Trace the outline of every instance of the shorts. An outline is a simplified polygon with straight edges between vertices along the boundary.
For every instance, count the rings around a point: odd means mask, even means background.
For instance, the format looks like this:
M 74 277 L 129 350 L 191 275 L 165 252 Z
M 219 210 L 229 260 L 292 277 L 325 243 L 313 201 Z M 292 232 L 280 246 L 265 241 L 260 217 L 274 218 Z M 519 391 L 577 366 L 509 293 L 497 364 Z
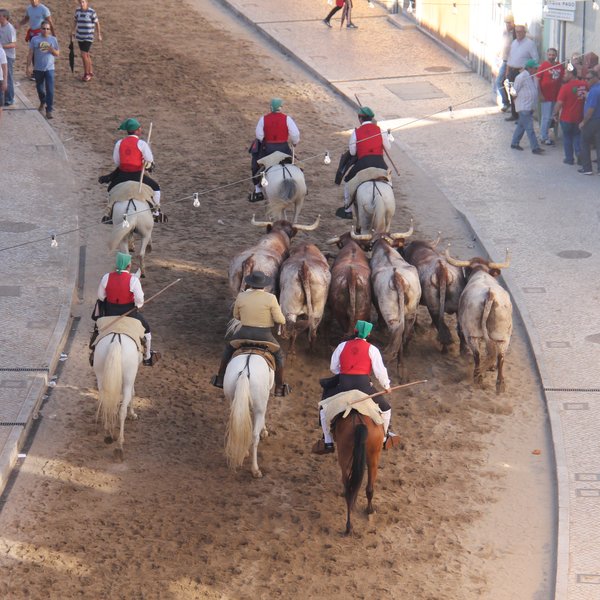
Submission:
M 91 41 L 78 41 L 78 46 L 80 51 L 82 52 L 89 53 L 93 42 Z

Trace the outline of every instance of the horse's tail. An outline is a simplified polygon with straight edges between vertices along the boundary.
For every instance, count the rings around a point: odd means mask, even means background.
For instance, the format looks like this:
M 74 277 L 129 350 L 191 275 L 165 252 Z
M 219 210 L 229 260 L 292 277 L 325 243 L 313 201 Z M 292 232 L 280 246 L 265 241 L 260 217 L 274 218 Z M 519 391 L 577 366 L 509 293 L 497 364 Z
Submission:
M 246 455 L 252 439 L 252 420 L 250 410 L 250 385 L 248 375 L 245 368 L 238 378 L 230 410 L 230 414 L 226 432 L 226 440 L 225 449 L 228 465 L 234 469 L 241 466 Z
M 99 400 L 97 413 L 101 418 L 105 431 L 112 432 L 116 426 L 118 413 L 121 399 L 123 376 L 122 369 L 122 350 L 121 343 L 117 338 L 109 344 L 107 355 L 104 364 L 104 371 L 102 377 L 102 385 L 99 391 Z
M 366 463 L 366 441 L 368 433 L 367 426 L 361 423 L 356 428 L 354 432 L 354 443 L 351 470 L 345 482 L 345 496 L 349 510 L 354 506 L 363 479 Z
M 130 227 L 124 227 L 120 226 L 118 227 L 114 227 L 112 233 L 111 237 L 109 241 L 109 249 L 112 253 L 117 249 L 123 240 L 134 228 L 134 224 L 130 223 Z
M 282 212 L 290 207 L 290 202 L 295 201 L 298 191 L 298 185 L 294 178 L 286 175 L 278 186 L 276 193 L 268 194 L 268 213 L 271 218 L 281 218 L 280 216 Z
M 371 228 L 376 232 L 385 232 L 389 230 L 389 225 L 386 221 L 386 209 L 383 197 L 378 187 L 376 181 L 373 184 L 373 219 Z

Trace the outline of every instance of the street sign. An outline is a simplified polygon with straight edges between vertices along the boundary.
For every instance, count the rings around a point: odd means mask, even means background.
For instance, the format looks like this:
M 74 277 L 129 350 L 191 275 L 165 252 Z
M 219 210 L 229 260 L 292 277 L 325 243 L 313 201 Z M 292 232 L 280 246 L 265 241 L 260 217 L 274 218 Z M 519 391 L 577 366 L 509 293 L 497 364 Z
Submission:
M 546 19 L 552 19 L 572 22 L 575 20 L 576 0 L 548 0 L 546 6 L 547 10 L 544 11 L 543 16 Z

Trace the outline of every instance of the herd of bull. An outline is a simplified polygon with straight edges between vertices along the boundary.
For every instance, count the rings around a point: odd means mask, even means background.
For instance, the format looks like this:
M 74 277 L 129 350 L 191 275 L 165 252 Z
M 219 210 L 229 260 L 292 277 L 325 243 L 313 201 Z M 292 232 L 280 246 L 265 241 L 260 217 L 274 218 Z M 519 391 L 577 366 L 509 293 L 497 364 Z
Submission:
M 436 248 L 439 242 L 414 241 L 405 243 L 413 232 L 412 226 L 404 233 L 382 233 L 356 234 L 353 230 L 326 242 L 340 248 L 331 267 L 326 257 L 315 244 L 304 242 L 292 245 L 291 241 L 298 231 L 313 231 L 318 227 L 319 218 L 311 225 L 293 224 L 286 220 L 257 222 L 253 216 L 252 225 L 266 228 L 266 232 L 255 245 L 233 257 L 229 269 L 229 285 L 234 296 L 244 289 L 244 278 L 256 269 L 273 278 L 272 292 L 278 295 L 286 323 L 282 336 L 291 339 L 292 352 L 298 331 L 308 330 L 309 345 L 313 347 L 326 306 L 345 334 L 351 334 L 357 320 L 370 320 L 372 302 L 377 310 L 380 325 L 385 324 L 389 333 L 388 344 L 384 351 L 385 360 L 395 360 L 399 376 L 404 377 L 403 351 L 413 335 L 419 303 L 425 305 L 437 330 L 443 353 L 452 342 L 452 336 L 445 320 L 445 314 L 457 314 L 457 330 L 462 354 L 469 348 L 474 356 L 474 383 L 482 385 L 483 373 L 488 367 L 497 369 L 496 389 L 498 393 L 505 391 L 503 366 L 512 331 L 512 306 L 508 292 L 496 281 L 502 269 L 509 266 L 508 250 L 505 263 L 496 263 L 477 257 L 465 262 L 452 258 L 447 249 L 443 255 Z

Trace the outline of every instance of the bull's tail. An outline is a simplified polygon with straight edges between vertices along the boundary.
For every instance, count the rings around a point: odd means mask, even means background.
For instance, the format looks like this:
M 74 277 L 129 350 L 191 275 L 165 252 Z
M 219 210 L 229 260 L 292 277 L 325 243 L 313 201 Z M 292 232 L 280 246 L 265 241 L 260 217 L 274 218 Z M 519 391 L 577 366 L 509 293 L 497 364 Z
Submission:
M 307 263 L 303 262 L 298 274 L 305 297 L 307 312 L 307 317 L 309 328 L 308 327 L 309 337 L 309 341 L 312 341 L 312 337 L 314 333 L 314 313 L 311 289 L 310 270 Z
M 239 286 L 239 291 L 243 291 L 245 288 L 244 282 L 246 277 L 252 273 L 255 265 L 254 256 L 252 255 L 243 261 L 241 268 L 241 278 Z
M 490 289 L 488 289 L 486 298 L 483 309 L 481 321 L 481 328 L 483 333 L 483 337 L 486 344 L 489 348 L 490 343 L 490 339 L 489 334 L 487 327 L 487 321 L 490 315 L 495 299 L 494 292 Z
M 438 330 L 438 340 L 442 346 L 444 351 L 446 351 L 446 347 L 452 343 L 452 339 L 450 331 L 445 322 L 445 306 L 448 276 L 447 268 L 443 261 L 439 260 L 436 267 L 436 274 L 438 283 L 439 297 Z
M 351 268 L 348 283 L 348 316 L 349 324 L 348 322 L 347 333 L 352 331 L 357 319 L 357 307 L 356 296 L 357 280 L 356 271 Z
M 405 301 L 406 283 L 401 274 L 394 268 L 391 284 L 395 290 L 397 295 L 398 308 L 399 312 L 398 317 L 398 324 L 394 327 L 390 327 L 391 333 L 391 338 L 386 352 L 392 357 L 397 357 L 397 362 L 399 366 L 402 362 L 403 346 L 403 338 L 405 326 Z

